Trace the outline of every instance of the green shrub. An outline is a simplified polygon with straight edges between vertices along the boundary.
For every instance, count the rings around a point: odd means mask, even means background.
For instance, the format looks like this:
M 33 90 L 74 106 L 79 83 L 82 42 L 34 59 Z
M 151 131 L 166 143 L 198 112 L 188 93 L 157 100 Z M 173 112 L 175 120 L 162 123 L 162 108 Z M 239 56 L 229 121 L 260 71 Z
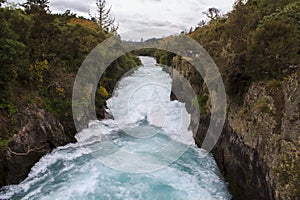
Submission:
M 205 113 L 207 109 L 207 103 L 208 99 L 209 99 L 207 95 L 199 95 L 198 94 L 197 99 L 199 106 L 200 113 Z
M 9 116 L 11 116 L 18 112 L 18 108 L 10 102 L 2 102 L 0 105 L 0 110 L 6 110 Z

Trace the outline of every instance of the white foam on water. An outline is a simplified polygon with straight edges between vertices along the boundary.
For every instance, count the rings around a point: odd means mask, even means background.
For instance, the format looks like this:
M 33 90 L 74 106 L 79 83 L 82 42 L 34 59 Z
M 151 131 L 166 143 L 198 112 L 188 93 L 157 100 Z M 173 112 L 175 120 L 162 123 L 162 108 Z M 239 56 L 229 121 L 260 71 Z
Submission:
M 35 164 L 27 178 L 22 183 L 2 188 L 0 192 L 0 199 L 64 199 L 91 199 L 134 200 L 172 199 L 177 200 L 207 200 L 214 199 L 225 200 L 231 198 L 226 185 L 211 155 L 204 157 L 205 152 L 194 145 L 190 145 L 193 141 L 192 134 L 188 129 L 190 117 L 185 108 L 184 104 L 177 101 L 170 101 L 171 77 L 156 66 L 154 59 L 142 57 L 143 66 L 130 76 L 122 79 L 112 98 L 108 100 L 109 112 L 113 114 L 114 118 L 101 121 L 91 121 L 89 127 L 76 135 L 78 142 L 57 148 L 50 153 L 41 158 L 39 162 Z M 106 164 L 117 165 L 121 168 L 136 170 L 143 167 L 142 162 L 150 162 L 149 168 L 156 168 L 160 165 L 167 164 L 162 168 L 150 173 L 129 173 L 125 171 L 120 171 L 103 164 L 102 159 L 106 159 Z M 181 149 L 186 147 L 186 152 L 173 163 L 168 163 L 169 159 Z M 115 149 L 124 153 L 117 154 L 118 158 L 110 159 L 110 156 L 114 155 Z M 156 153 L 165 148 L 164 154 Z M 172 142 L 177 145 L 170 145 Z
M 142 60 L 144 64 L 144 67 L 139 68 L 132 76 L 126 77 L 119 83 L 116 91 L 116 95 L 107 101 L 108 107 L 113 115 L 115 120 L 121 129 L 131 124 L 135 124 L 139 121 L 147 119 L 151 125 L 162 128 L 166 133 L 174 139 L 187 144 L 193 144 L 194 142 L 192 134 L 188 129 L 190 122 L 190 116 L 187 112 L 184 104 L 177 101 L 170 101 L 171 85 L 171 78 L 167 73 L 163 72 L 161 67 L 155 66 L 155 61 L 153 58 L 143 57 Z M 181 137 L 177 137 L 179 133 Z

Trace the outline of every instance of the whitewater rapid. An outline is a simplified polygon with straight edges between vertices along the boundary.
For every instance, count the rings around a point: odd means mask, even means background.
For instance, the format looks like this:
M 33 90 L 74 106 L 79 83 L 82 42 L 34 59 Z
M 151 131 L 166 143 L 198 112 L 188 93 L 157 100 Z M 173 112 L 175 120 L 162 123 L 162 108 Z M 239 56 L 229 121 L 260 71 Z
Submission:
M 18 185 L 13 185 L 2 188 L 0 192 L 0 199 L 61 199 L 65 200 L 69 199 L 132 200 L 194 200 L 227 199 L 231 198 L 226 185 L 212 156 L 195 146 L 193 141 L 192 132 L 188 130 L 190 122 L 190 116 L 187 112 L 183 103 L 176 101 L 170 101 L 171 86 L 172 78 L 158 66 L 153 58 L 141 57 L 143 65 L 130 75 L 121 79 L 112 97 L 107 101 L 108 111 L 114 118 L 90 122 L 89 127 L 76 135 L 78 142 L 57 148 L 40 159 L 31 170 L 28 178 Z

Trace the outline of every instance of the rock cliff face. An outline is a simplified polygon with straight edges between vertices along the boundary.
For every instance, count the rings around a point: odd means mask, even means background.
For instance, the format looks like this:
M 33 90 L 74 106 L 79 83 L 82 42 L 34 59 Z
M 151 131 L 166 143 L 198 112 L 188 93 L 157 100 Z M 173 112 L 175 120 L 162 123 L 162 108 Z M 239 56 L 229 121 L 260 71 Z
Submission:
M 245 97 L 243 106 L 230 105 L 227 121 L 222 136 L 212 152 L 214 155 L 225 177 L 230 184 L 230 188 L 234 195 L 235 199 L 297 199 L 300 195 L 299 191 L 300 177 L 300 120 L 299 116 L 300 100 L 300 79 L 299 75 L 295 74 L 282 82 L 256 83 L 251 86 Z M 196 137 L 197 144 L 201 144 L 205 127 L 209 124 L 204 120 Z
M 22 112 L 25 120 L 22 122 L 23 126 L 19 129 L 18 133 L 13 136 L 12 140 L 7 147 L 4 152 L 2 158 L 2 165 L 5 172 L 2 176 L 2 181 L 3 185 L 14 184 L 18 183 L 22 180 L 26 178 L 31 168 L 45 153 L 50 152 L 54 148 L 68 143 L 74 140 L 69 136 L 65 134 L 64 129 L 60 122 L 50 114 L 41 109 L 27 109 Z
M 229 183 L 230 189 L 235 199 L 300 199 L 300 108 L 300 73 L 298 72 L 281 81 L 274 80 L 270 81 L 253 83 L 244 97 L 243 104 L 239 106 L 231 102 L 228 108 L 227 119 L 221 137 L 212 152 L 224 176 Z M 194 74 L 186 62 L 177 63 L 174 67 L 189 79 L 197 92 L 206 94 L 205 87 L 200 84 L 195 84 L 190 78 L 195 79 Z M 202 115 L 200 122 L 198 131 L 194 138 L 200 148 L 205 136 L 209 123 L 209 115 Z M 189 77 L 189 73 L 193 75 Z

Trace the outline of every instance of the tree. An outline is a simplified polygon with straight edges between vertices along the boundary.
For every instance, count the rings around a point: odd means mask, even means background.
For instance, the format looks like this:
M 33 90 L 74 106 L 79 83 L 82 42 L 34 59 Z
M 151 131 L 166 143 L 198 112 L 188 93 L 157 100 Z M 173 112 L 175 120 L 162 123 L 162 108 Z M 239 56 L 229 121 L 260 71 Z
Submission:
M 0 0 L 0 6 L 1 8 L 2 4 L 6 3 L 6 0 Z
M 45 12 L 49 11 L 49 5 L 48 7 L 49 1 L 50 0 L 27 0 L 27 2 L 21 5 L 25 8 L 25 9 L 27 12 L 32 13 L 47 13 Z
M 117 25 L 116 27 L 115 22 L 115 18 L 110 17 L 111 7 L 108 9 L 107 10 L 107 5 L 106 0 L 96 0 L 97 10 L 97 15 L 94 17 L 91 16 L 92 20 L 98 25 L 100 29 L 105 31 L 108 32 L 115 33 L 118 29 L 119 26 Z
M 215 19 L 219 17 L 220 11 L 219 9 L 212 7 L 214 8 L 209 8 L 207 12 L 203 12 L 203 14 L 206 14 L 209 19 Z
M 205 25 L 206 23 L 206 21 L 205 20 L 201 20 L 197 25 L 199 26 L 197 27 L 201 27 Z
M 1 62 L 0 69 L 0 87 L 1 99 L 3 96 L 5 88 L 20 76 L 26 73 L 27 59 L 27 52 L 26 46 L 23 42 L 26 40 L 27 34 L 23 32 L 28 24 L 24 17 L 20 12 L 16 11 L 11 11 L 5 8 L 1 8 L 0 17 L 0 64 Z M 23 27 L 18 30 L 15 25 L 19 25 L 21 21 Z M 20 32 L 22 35 L 22 40 L 21 37 Z

